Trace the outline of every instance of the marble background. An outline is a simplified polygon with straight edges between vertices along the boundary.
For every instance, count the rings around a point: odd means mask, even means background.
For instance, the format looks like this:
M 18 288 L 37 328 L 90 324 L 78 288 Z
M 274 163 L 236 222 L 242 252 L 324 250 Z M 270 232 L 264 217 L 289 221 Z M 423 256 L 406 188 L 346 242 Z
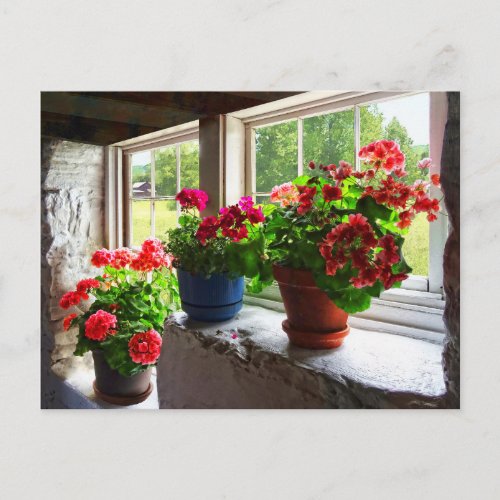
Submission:
M 55 1 L 0 1 L 1 122 L 0 181 L 0 389 L 0 481 L 3 498 L 122 498 L 237 499 L 498 498 L 500 446 L 500 362 L 500 338 L 497 319 L 500 275 L 500 210 L 499 98 L 500 4 L 494 1 L 468 2 L 426 0 L 332 1 L 264 0 L 182 1 Z M 295 90 L 351 90 L 378 89 L 461 90 L 462 96 L 462 407 L 460 411 L 253 411 L 91 412 L 39 410 L 39 318 L 40 170 L 39 107 L 41 90 Z

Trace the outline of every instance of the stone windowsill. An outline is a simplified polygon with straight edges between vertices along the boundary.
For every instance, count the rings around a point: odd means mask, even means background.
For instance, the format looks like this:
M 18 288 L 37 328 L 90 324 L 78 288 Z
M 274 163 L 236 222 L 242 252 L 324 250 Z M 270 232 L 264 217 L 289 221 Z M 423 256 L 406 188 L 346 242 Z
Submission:
M 285 314 L 259 307 L 246 305 L 235 319 L 221 323 L 203 323 L 190 320 L 185 313 L 177 312 L 167 320 L 162 354 L 158 367 L 158 395 L 161 408 L 439 408 L 445 391 L 441 361 L 442 345 L 397 335 L 353 328 L 344 345 L 336 350 L 320 351 L 305 350 L 291 346 L 280 327 Z

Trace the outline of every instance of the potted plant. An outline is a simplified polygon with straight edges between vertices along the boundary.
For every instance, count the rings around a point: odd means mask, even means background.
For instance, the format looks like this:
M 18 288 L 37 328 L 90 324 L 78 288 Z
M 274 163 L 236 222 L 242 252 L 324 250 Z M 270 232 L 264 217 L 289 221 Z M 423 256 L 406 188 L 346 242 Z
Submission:
M 177 271 L 182 309 L 193 319 L 211 322 L 229 320 L 241 309 L 244 287 L 244 276 L 255 277 L 262 266 L 256 265 L 253 270 L 249 270 L 249 262 L 258 261 L 265 251 L 265 240 L 260 226 L 264 219 L 262 208 L 254 205 L 251 197 L 244 197 L 236 204 L 221 208 L 217 216 L 200 217 L 199 212 L 205 209 L 208 197 L 205 192 L 193 189 L 182 189 L 175 198 L 180 202 L 182 214 L 179 218 L 179 227 L 168 231 L 166 249 L 174 258 L 173 264 Z M 239 259 L 233 258 L 235 244 L 239 244 L 246 259 L 245 264 Z M 271 280 L 271 274 L 268 270 L 268 276 L 258 274 L 261 281 Z
M 74 326 L 78 326 L 78 341 L 74 355 L 81 356 L 92 350 L 96 378 L 94 384 L 96 395 L 102 399 L 115 404 L 123 405 L 136 404 L 146 399 L 152 391 L 151 370 L 159 356 L 162 343 L 163 325 L 166 316 L 175 310 L 178 299 L 177 279 L 171 270 L 172 257 L 165 253 L 160 241 L 156 239 L 147 239 L 138 253 L 125 247 L 112 251 L 106 249 L 96 250 L 91 259 L 92 264 L 104 271 L 102 275 L 80 281 L 74 291 L 67 292 L 60 300 L 60 306 L 64 309 L 80 306 L 81 302 L 94 298 L 85 312 L 79 309 L 66 317 L 63 323 L 65 331 Z
M 276 204 L 265 206 L 267 215 L 263 230 L 267 241 L 267 252 L 284 302 L 287 318 L 282 325 L 292 344 L 308 348 L 333 348 L 341 345 L 350 328 L 347 324 L 348 314 L 362 311 L 370 307 L 371 297 L 378 297 L 383 290 L 400 286 L 411 270 L 402 253 L 404 237 L 416 213 L 426 212 L 428 221 L 436 220 L 439 209 L 439 200 L 428 197 L 429 182 L 418 181 L 413 184 L 405 184 L 405 158 L 395 141 L 380 140 L 362 148 L 358 153 L 364 164 L 364 170 L 356 171 L 346 162 L 317 167 L 313 161 L 308 164 L 312 173 L 322 170 L 322 175 L 303 175 L 290 182 L 273 188 L 270 200 Z M 432 160 L 424 159 L 418 165 L 426 174 Z M 439 175 L 432 175 L 430 181 L 439 186 Z

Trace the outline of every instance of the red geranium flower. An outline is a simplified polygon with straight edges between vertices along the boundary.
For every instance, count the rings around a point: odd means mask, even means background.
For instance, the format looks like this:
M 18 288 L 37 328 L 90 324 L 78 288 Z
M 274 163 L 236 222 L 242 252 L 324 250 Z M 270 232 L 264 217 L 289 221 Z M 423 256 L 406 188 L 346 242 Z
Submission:
M 233 239 L 233 241 L 237 242 L 248 237 L 248 230 L 246 226 L 244 225 L 242 225 L 238 230 L 237 234 Z
M 64 318 L 63 323 L 63 327 L 65 331 L 68 331 L 74 318 L 78 317 L 76 313 L 72 313 Z
M 376 170 L 381 167 L 388 173 L 393 172 L 400 177 L 407 174 L 404 171 L 405 158 L 404 154 L 400 151 L 398 144 L 393 141 L 387 140 L 381 140 L 372 143 L 360 149 L 358 156 L 367 163 L 374 166 Z
M 185 208 L 196 208 L 200 211 L 204 210 L 208 201 L 208 197 L 207 193 L 201 190 L 193 189 L 189 189 L 183 188 L 176 196 L 175 200 L 179 201 L 180 205 Z
M 440 175 L 438 174 L 433 174 L 430 176 L 431 182 L 434 186 L 440 187 Z
M 99 310 L 90 316 L 85 323 L 85 336 L 90 339 L 100 341 L 104 340 L 108 334 L 113 334 L 117 332 L 111 329 L 115 328 L 117 320 L 116 316 L 103 310 Z
M 300 194 L 298 198 L 299 204 L 297 211 L 301 216 L 311 210 L 313 205 L 313 199 L 316 193 L 316 186 L 311 187 L 303 186 L 296 186 Z
M 336 186 L 333 186 L 329 184 L 327 184 L 323 186 L 322 191 L 325 201 L 328 202 L 336 200 L 340 200 L 342 197 L 342 192 L 340 188 Z
M 199 226 L 195 236 L 198 240 L 202 246 L 205 246 L 208 240 L 216 237 L 218 228 L 220 227 L 219 220 L 214 216 L 208 216 L 203 219 Z
M 253 200 L 251 196 L 246 196 L 248 197 L 242 197 L 239 201 L 238 203 L 242 210 L 245 211 L 251 210 L 253 208 L 254 204 Z
M 257 207 L 259 208 L 252 208 L 248 209 L 246 214 L 248 218 L 248 219 L 252 224 L 256 224 L 262 222 L 264 222 L 265 218 L 263 213 L 262 211 L 262 207 Z
M 99 288 L 100 284 L 98 280 L 91 278 L 87 279 L 85 279 L 78 282 L 76 289 L 76 291 L 80 293 L 84 293 L 91 289 L 95 288 Z
M 155 363 L 160 355 L 160 352 L 162 343 L 162 339 L 158 332 L 153 329 L 145 332 L 137 333 L 133 335 L 128 344 L 130 357 L 136 363 L 146 365 Z
M 171 268 L 172 262 L 172 256 L 165 253 L 161 241 L 155 238 L 149 238 L 143 242 L 140 253 L 132 260 L 130 265 L 131 269 L 143 272 L 150 272 L 155 269 L 166 267 Z
M 318 245 L 320 253 L 325 260 L 325 273 L 332 276 L 336 274 L 338 270 L 343 268 L 350 259 L 353 268 L 359 270 L 357 277 L 350 280 L 357 287 L 362 287 L 372 285 L 377 279 L 374 271 L 367 271 L 372 268 L 368 256 L 369 252 L 378 245 L 378 241 L 371 226 L 366 217 L 358 213 L 349 215 L 348 222 L 340 224 L 334 228 L 328 233 L 323 241 Z
M 126 248 L 121 248 L 113 251 L 113 256 L 111 264 L 110 262 L 111 267 L 117 269 L 121 269 L 125 267 L 132 262 L 134 258 L 134 253 L 130 249 Z
M 353 171 L 353 167 L 347 162 L 340 160 L 338 168 L 335 169 L 331 171 L 330 175 L 340 182 L 351 176 Z
M 106 249 L 96 250 L 91 259 L 92 265 L 99 268 L 105 266 L 109 264 L 113 261 L 114 255 L 112 251 Z
M 399 214 L 399 219 L 400 219 L 396 224 L 396 226 L 402 229 L 403 229 L 410 226 L 414 216 L 412 212 L 413 211 L 408 210 L 404 211 Z
M 88 295 L 75 291 L 71 291 L 66 293 L 62 296 L 62 297 L 59 302 L 60 307 L 64 309 L 68 309 L 69 307 L 78 305 L 81 299 L 86 297 L 88 299 Z
M 388 265 L 392 265 L 398 263 L 400 259 L 398 252 L 397 253 L 398 248 L 395 244 L 394 237 L 388 234 L 378 239 L 378 246 L 384 249 L 375 255 L 375 260 L 383 264 Z
M 420 169 L 428 169 L 432 166 L 432 162 L 431 158 L 425 158 L 418 162 L 417 167 Z
M 359 288 L 363 288 L 369 286 L 373 286 L 379 277 L 379 270 L 375 267 L 365 267 L 367 268 L 360 269 L 358 275 L 350 280 L 354 287 Z
M 288 182 L 281 185 L 273 187 L 270 197 L 270 201 L 274 203 L 279 202 L 282 207 L 286 207 L 293 203 L 295 203 L 298 201 L 299 193 L 297 187 L 290 182 Z

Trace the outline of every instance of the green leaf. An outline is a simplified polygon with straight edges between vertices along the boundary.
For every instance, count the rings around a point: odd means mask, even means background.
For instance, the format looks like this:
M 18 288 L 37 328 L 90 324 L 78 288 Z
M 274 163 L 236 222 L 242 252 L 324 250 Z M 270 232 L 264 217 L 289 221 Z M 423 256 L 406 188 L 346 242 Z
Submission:
M 273 278 L 271 273 L 270 279 L 263 279 L 262 275 L 258 274 L 248 282 L 246 288 L 249 293 L 257 294 L 261 292 L 267 286 L 271 285 L 273 282 Z
M 315 271 L 324 270 L 325 262 L 319 252 L 316 241 L 310 241 L 315 238 L 311 235 L 311 239 L 303 239 L 298 241 L 290 250 L 291 256 L 292 258 L 297 257 L 297 260 L 303 263 L 299 266 Z
M 309 181 L 311 178 L 310 176 L 306 175 L 301 175 L 294 179 L 292 182 L 294 185 L 300 185 L 298 186 L 306 185 Z
M 389 208 L 379 204 L 370 196 L 366 196 L 358 200 L 356 206 L 356 210 L 365 216 L 371 221 L 376 221 L 376 219 L 380 219 L 384 221 L 389 221 L 392 215 L 393 211 Z
M 362 289 L 372 297 L 379 297 L 380 295 L 384 290 L 383 284 L 378 280 L 377 280 L 374 285 L 370 286 L 372 287 L 366 287 Z
M 369 308 L 371 303 L 371 296 L 362 289 L 358 289 L 353 287 L 348 288 L 333 292 L 333 291 L 326 292 L 335 304 L 346 312 L 350 314 L 363 311 Z
M 267 217 L 271 215 L 278 207 L 276 205 L 272 204 L 267 204 L 263 206 L 263 213 L 265 217 Z
M 180 226 L 186 226 L 189 224 L 191 217 L 187 215 L 182 215 L 178 218 L 178 222 Z

